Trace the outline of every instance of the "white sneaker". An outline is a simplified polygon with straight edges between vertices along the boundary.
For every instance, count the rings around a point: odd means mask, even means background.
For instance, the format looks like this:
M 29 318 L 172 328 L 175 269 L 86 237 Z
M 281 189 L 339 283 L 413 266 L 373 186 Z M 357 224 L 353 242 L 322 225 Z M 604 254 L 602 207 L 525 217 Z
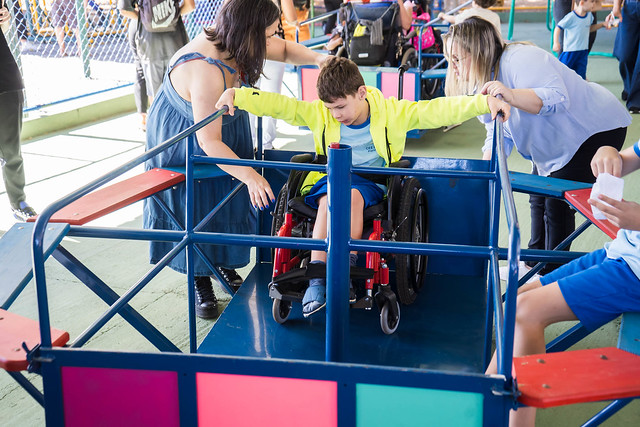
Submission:
M 518 267 L 518 280 L 520 280 L 524 275 L 528 273 L 531 268 L 526 265 L 524 261 L 520 261 Z M 500 280 L 507 281 L 509 272 L 509 267 L 510 266 L 506 265 L 499 268 L 499 272 Z M 525 283 L 529 283 L 540 279 L 540 275 L 536 273 Z

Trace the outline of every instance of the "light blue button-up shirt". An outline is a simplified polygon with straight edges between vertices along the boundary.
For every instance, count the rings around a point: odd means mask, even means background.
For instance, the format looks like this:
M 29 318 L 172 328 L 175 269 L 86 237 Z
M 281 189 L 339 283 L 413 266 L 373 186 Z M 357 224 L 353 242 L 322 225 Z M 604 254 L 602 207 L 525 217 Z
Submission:
M 545 176 L 564 167 L 571 159 L 585 140 L 597 133 L 631 125 L 631 117 L 625 108 L 611 92 L 596 83 L 586 81 L 547 52 L 533 45 L 514 44 L 507 47 L 500 60 L 498 80 L 508 87 L 514 89 L 533 89 L 544 104 L 538 114 L 532 114 L 513 108 L 509 119 L 504 126 L 505 148 L 508 156 L 514 146 L 523 157 L 534 162 L 540 175 Z M 487 127 L 487 137 L 482 151 L 491 148 L 493 133 L 493 125 L 489 114 L 478 117 Z

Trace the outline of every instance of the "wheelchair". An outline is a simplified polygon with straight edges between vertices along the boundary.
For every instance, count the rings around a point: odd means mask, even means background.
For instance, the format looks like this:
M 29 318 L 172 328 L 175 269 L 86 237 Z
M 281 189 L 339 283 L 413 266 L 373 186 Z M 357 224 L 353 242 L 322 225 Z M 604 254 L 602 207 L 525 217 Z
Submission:
M 443 44 L 440 31 L 432 27 L 428 27 L 422 32 L 415 28 L 405 35 L 399 20 L 399 6 L 397 2 L 387 2 L 360 4 L 350 2 L 342 5 L 337 17 L 342 24 L 340 35 L 343 41 L 343 45 L 333 53 L 337 56 L 347 57 L 360 66 L 377 66 L 398 67 L 406 64 L 410 68 L 418 68 L 420 53 L 429 54 L 421 61 L 421 72 L 433 68 L 446 68 L 446 64 L 441 60 L 443 52 Z M 442 95 L 442 81 L 438 79 L 421 79 L 420 99 L 430 99 Z M 382 26 L 382 45 L 373 44 L 371 35 L 376 22 Z M 414 24 L 426 23 L 423 18 L 428 14 L 423 14 L 414 19 Z M 432 42 L 426 45 L 423 40 L 418 41 L 418 38 L 427 39 L 427 34 Z M 423 44 L 419 50 L 418 43 Z
M 393 334 L 399 325 L 400 315 L 400 302 L 406 305 L 413 303 L 424 282 L 428 258 L 426 255 L 397 254 L 395 255 L 366 252 L 366 267 L 351 267 L 350 276 L 356 291 L 355 299 L 349 301 L 352 308 L 371 310 L 374 304 L 379 308 L 381 329 L 386 334 Z M 418 179 L 409 177 L 376 175 L 366 178 L 387 183 L 387 197 L 381 202 L 365 209 L 363 237 L 372 240 L 415 242 L 428 242 L 427 196 Z M 269 294 L 273 301 L 272 314 L 275 321 L 281 324 L 286 322 L 292 309 L 292 302 L 301 302 L 309 280 L 314 277 L 325 277 L 325 266 L 309 263 L 310 251 L 284 248 L 275 248 L 272 253 L 273 259 L 273 270 L 272 281 L 269 286 Z M 274 207 L 271 234 L 283 237 L 312 238 L 316 210 L 307 205 L 301 193 L 301 186 L 309 172 L 303 171 L 292 171 L 279 193 Z M 326 157 L 305 153 L 292 157 L 291 162 L 307 163 L 311 162 L 326 163 Z M 392 290 L 389 278 L 390 268 L 387 259 L 395 258 L 395 286 L 397 293 Z M 401 160 L 390 166 L 395 167 L 409 167 L 409 160 Z M 364 294 L 358 299 L 359 286 L 364 281 Z

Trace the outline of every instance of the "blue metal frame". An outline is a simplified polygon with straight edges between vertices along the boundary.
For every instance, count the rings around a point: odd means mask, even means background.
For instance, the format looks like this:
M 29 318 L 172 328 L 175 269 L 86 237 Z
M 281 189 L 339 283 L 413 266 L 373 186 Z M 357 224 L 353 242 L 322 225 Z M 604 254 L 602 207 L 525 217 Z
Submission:
M 352 173 L 380 172 L 375 168 L 351 167 L 351 148 L 347 146 L 330 148 L 328 166 L 284 162 L 210 158 L 192 155 L 192 147 L 187 144 L 186 184 L 187 188 L 185 231 L 107 229 L 95 227 L 71 227 L 70 235 L 139 240 L 161 240 L 178 242 L 177 246 L 119 299 L 96 277 L 63 249 L 54 255 L 78 277 L 82 278 L 111 307 L 67 348 L 52 348 L 42 245 L 45 228 L 49 219 L 59 209 L 164 150 L 222 115 L 227 110 L 221 110 L 153 149 L 47 207 L 39 217 L 35 225 L 32 245 L 41 337 L 41 345 L 29 352 L 30 370 L 43 374 L 47 422 L 56 425 L 63 423 L 64 411 L 62 397 L 61 368 L 65 366 L 84 366 L 176 371 L 181 373 L 179 387 L 181 421 L 186 425 L 195 425 L 195 372 L 215 372 L 267 376 L 332 380 L 342 384 L 339 405 L 339 425 L 355 425 L 355 383 L 382 384 L 480 393 L 484 396 L 483 417 L 485 425 L 507 425 L 508 411 L 516 406 L 517 388 L 512 376 L 513 338 L 517 289 L 517 267 L 520 256 L 520 234 L 503 144 L 502 122 L 496 120 L 494 146 L 489 171 L 411 170 L 414 177 L 444 177 L 452 179 L 482 179 L 488 181 L 491 202 L 489 239 L 486 246 L 357 240 L 350 239 L 349 222 L 334 219 L 349 217 L 339 213 L 348 211 L 350 204 L 350 182 Z M 348 334 L 349 310 L 346 287 L 327 287 L 326 343 L 325 362 L 263 359 L 259 358 L 176 354 L 175 347 L 127 304 L 181 249 L 186 249 L 189 286 L 189 324 L 191 353 L 196 353 L 193 281 L 193 257 L 198 256 L 197 245 L 202 243 L 250 246 L 263 248 L 276 247 L 327 250 L 328 283 L 344 283 L 349 276 L 348 253 L 352 250 L 369 250 L 385 252 L 456 256 L 488 261 L 487 277 L 489 290 L 486 315 L 487 323 L 484 356 L 486 366 L 491 350 L 491 332 L 495 330 L 498 366 L 498 375 L 493 375 L 349 364 L 342 363 Z M 193 221 L 193 189 L 194 165 L 199 164 L 226 164 L 290 170 L 326 171 L 328 175 L 329 236 L 326 240 L 199 232 Z M 76 348 L 85 342 L 116 313 L 120 313 L 160 350 L 173 352 L 158 354 L 90 351 Z M 498 247 L 498 224 L 501 193 L 504 202 L 509 230 L 509 245 L 506 251 Z M 498 262 L 506 256 L 510 260 L 504 311 L 498 273 Z M 392 175 L 406 175 L 407 169 L 387 168 L 384 172 Z

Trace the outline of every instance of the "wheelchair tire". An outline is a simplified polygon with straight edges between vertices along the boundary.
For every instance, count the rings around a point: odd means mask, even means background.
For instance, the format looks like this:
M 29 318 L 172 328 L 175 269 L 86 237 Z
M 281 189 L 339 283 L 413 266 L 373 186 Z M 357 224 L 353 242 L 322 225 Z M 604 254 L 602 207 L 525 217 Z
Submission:
M 410 68 L 416 68 L 418 64 L 418 58 L 416 49 L 412 47 L 408 47 L 404 52 L 401 59 L 400 64 L 401 65 L 405 64 L 405 63 L 409 65 Z
M 443 87 L 443 81 L 440 79 L 423 79 L 421 86 L 421 100 L 428 100 L 432 99 L 441 95 Z M 422 71 L 430 69 L 436 65 L 440 60 L 437 58 L 423 58 L 422 65 Z M 426 53 L 440 53 L 436 50 L 432 49 L 428 49 Z M 437 68 L 444 68 L 444 66 L 442 65 Z
M 428 216 L 426 195 L 419 182 L 416 178 L 408 178 L 403 182 L 398 210 L 395 217 L 397 222 L 399 223 L 396 240 L 404 242 L 413 242 L 424 243 L 428 242 Z M 428 258 L 427 255 L 396 254 L 396 285 L 399 299 L 405 306 L 414 302 L 424 282 Z
M 387 300 L 384 304 L 380 312 L 380 322 L 381 328 L 384 333 L 388 335 L 393 334 L 397 329 L 399 324 L 400 318 L 400 307 L 398 302 L 396 300 L 397 310 L 398 314 L 397 317 L 391 314 L 390 306 L 391 302 Z
M 272 315 L 275 321 L 279 324 L 285 323 L 291 313 L 292 305 L 291 301 L 284 301 L 280 299 L 274 299 L 272 306 Z
M 287 196 L 288 190 L 285 184 L 280 191 L 277 197 L 272 214 L 273 218 L 272 220 L 271 235 L 273 236 L 277 236 L 279 231 L 285 220 L 285 215 L 287 208 Z M 275 260 L 275 250 L 273 247 L 271 250 L 272 261 Z

